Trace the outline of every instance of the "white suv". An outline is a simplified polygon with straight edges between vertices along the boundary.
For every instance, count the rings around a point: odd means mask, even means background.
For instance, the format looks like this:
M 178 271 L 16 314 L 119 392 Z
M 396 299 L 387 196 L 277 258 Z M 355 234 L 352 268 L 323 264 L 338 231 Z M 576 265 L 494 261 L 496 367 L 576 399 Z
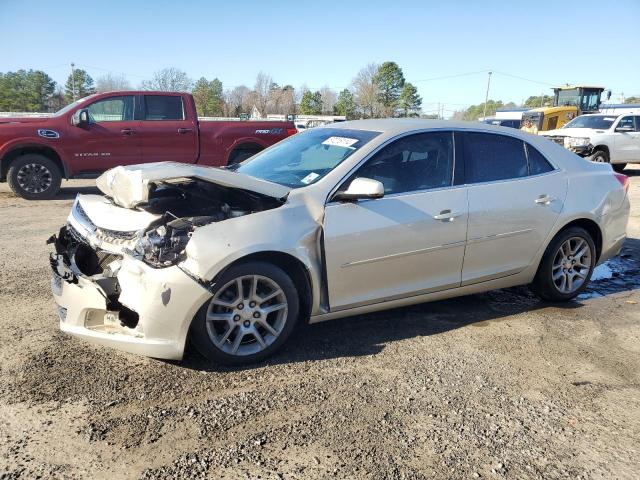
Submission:
M 581 115 L 559 129 L 539 133 L 545 136 L 584 158 L 596 162 L 610 163 L 615 171 L 620 172 L 624 169 L 627 163 L 640 163 L 640 115 L 636 114 L 611 115 L 597 114 Z

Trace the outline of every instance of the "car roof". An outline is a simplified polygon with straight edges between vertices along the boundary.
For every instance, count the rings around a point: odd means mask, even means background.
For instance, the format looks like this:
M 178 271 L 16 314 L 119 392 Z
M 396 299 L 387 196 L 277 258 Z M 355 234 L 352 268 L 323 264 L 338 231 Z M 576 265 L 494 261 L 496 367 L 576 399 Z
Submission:
M 464 129 L 479 130 L 484 130 L 495 133 L 502 132 L 507 132 L 512 135 L 516 130 L 475 121 L 459 121 L 427 119 L 389 118 L 383 119 L 372 119 L 348 121 L 328 125 L 316 128 L 350 129 L 375 131 L 384 133 L 388 135 L 394 135 L 415 130 L 436 129 L 449 129 L 460 130 Z

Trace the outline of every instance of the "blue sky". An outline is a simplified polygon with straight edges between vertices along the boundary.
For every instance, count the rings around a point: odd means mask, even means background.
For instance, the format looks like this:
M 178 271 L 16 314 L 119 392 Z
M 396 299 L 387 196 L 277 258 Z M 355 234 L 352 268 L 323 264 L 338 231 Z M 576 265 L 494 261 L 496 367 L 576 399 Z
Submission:
M 48 72 L 57 82 L 65 82 L 71 60 L 95 78 L 109 71 L 125 73 L 134 87 L 162 67 L 173 66 L 185 70 L 193 79 L 219 77 L 226 87 L 242 84 L 252 85 L 259 70 L 269 74 L 279 83 L 318 88 L 327 85 L 338 90 L 347 86 L 360 68 L 370 62 L 396 61 L 402 68 L 406 78 L 419 88 L 425 110 L 434 109 L 439 101 L 449 111 L 484 100 L 488 68 L 497 72 L 492 76 L 490 98 L 519 102 L 529 96 L 547 92 L 552 84 L 577 82 L 603 85 L 614 92 L 613 101 L 621 94 L 640 95 L 640 62 L 639 57 L 640 1 L 454 1 L 304 1 L 139 1 L 75 1 L 53 2 L 22 0 L 0 0 L 0 71 L 35 68 Z

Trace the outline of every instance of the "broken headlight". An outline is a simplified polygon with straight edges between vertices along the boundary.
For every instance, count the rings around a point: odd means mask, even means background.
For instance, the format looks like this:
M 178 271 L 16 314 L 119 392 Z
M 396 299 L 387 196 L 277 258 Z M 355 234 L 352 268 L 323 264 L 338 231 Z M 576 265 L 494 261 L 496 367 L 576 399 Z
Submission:
M 191 236 L 193 229 L 193 224 L 180 219 L 176 219 L 166 224 L 148 231 L 138 241 L 135 246 L 135 254 L 148 264 L 154 267 L 159 268 L 167 267 L 176 264 L 185 258 L 184 250 Z
M 565 137 L 564 142 L 565 149 L 566 148 L 586 147 L 589 144 L 590 140 L 589 138 L 577 137 Z

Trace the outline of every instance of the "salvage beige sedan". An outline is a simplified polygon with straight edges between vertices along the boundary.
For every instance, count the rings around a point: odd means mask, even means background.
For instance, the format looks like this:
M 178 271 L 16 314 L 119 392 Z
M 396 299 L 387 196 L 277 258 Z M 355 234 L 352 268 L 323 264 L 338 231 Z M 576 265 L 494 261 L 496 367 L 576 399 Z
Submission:
M 480 124 L 413 120 L 366 120 L 311 129 L 279 143 L 239 165 L 223 169 L 173 163 L 160 163 L 117 167 L 103 174 L 96 183 L 104 195 L 78 195 L 66 225 L 50 241 L 55 244 L 52 285 L 62 330 L 86 340 L 140 354 L 169 359 L 181 359 L 188 339 L 208 359 L 235 365 L 264 359 L 284 344 L 297 323 L 320 321 L 528 283 L 545 300 L 566 302 L 586 288 L 594 266 L 618 253 L 624 241 L 629 209 L 627 178 L 612 171 L 610 165 L 590 163 L 548 140 L 514 130 Z

